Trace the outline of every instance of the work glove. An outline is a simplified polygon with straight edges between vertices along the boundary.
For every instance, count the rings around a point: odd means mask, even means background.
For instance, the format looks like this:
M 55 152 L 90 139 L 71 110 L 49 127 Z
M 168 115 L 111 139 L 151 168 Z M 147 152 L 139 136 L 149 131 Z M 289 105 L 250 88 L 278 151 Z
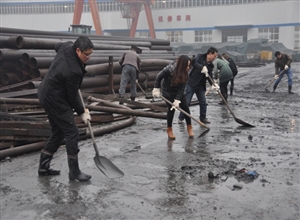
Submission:
M 205 74 L 206 77 L 208 77 L 208 70 L 206 66 L 204 66 L 201 71 L 201 73 Z
M 91 116 L 88 109 L 85 109 L 85 112 L 82 114 L 80 116 L 84 123 L 87 124 L 89 120 L 90 121 L 91 120 Z
M 180 103 L 182 102 L 180 101 L 175 99 L 173 103 L 171 104 L 173 105 L 170 110 L 172 111 L 173 110 L 177 110 L 177 108 L 178 108 Z
M 161 96 L 160 88 L 153 88 L 152 92 L 152 96 L 155 98 L 160 98 Z
M 214 89 L 218 91 L 220 89 L 219 85 L 215 83 L 215 84 L 212 85 L 212 89 Z
M 285 65 L 284 70 L 288 70 L 289 69 L 288 65 Z

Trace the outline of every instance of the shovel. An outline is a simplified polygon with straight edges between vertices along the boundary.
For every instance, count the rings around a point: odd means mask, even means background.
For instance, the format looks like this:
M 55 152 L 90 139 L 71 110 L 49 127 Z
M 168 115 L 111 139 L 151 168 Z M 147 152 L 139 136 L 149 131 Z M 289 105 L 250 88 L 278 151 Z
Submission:
M 99 153 L 95 140 L 94 135 L 90 121 L 88 119 L 87 123 L 90 133 L 91 139 L 92 137 L 93 144 L 96 154 L 94 158 L 94 161 L 96 165 L 103 174 L 109 178 L 118 178 L 124 176 L 124 173 L 117 167 L 108 159 L 103 156 L 100 156 Z M 81 101 L 83 105 L 84 106 L 85 106 L 84 103 L 80 90 L 78 90 Z
M 141 90 L 144 94 L 146 97 L 144 98 L 148 99 L 152 99 L 153 102 L 154 100 L 152 95 L 148 96 L 144 90 L 142 88 L 138 82 L 136 82 L 136 83 Z
M 252 125 L 247 123 L 242 120 L 237 118 L 234 114 L 230 107 L 229 106 L 227 102 L 221 93 L 219 89 L 217 89 L 218 94 L 219 94 L 223 101 L 225 103 L 229 110 L 232 115 L 237 123 L 241 124 L 247 127 L 256 127 Z M 211 75 L 208 75 L 209 79 L 210 79 L 214 86 L 216 86 L 215 82 L 214 82 L 210 76 Z
M 202 126 L 209 130 L 210 130 L 210 128 L 200 121 L 195 118 L 179 107 L 176 107 L 176 109 L 177 109 L 187 116 L 189 117 L 198 123 Z M 172 102 L 171 102 L 167 99 L 165 97 L 161 96 L 162 99 L 166 102 L 171 105 L 173 105 Z
M 286 70 L 283 70 L 271 80 L 265 88 L 266 93 L 268 90 L 267 89 L 275 80 L 279 78 L 279 76 Z

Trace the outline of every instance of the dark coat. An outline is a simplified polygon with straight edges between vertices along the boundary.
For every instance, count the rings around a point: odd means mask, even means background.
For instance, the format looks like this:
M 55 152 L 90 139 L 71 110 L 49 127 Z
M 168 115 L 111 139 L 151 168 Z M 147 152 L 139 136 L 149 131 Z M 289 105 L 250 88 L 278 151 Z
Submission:
M 234 77 L 236 76 L 238 72 L 237 67 L 234 61 L 230 58 L 227 59 L 227 60 L 229 63 L 229 65 L 233 74 L 233 78 Z
M 191 64 L 192 68 L 189 75 L 188 84 L 193 87 L 201 86 L 205 88 L 206 88 L 206 78 L 205 76 L 201 71 L 204 65 L 205 66 L 206 66 L 208 70 L 208 74 L 209 74 L 211 78 L 213 78 L 213 74 L 212 76 L 214 65 L 213 66 L 212 62 L 207 62 L 206 59 L 207 55 L 206 53 L 204 54 L 199 54 L 192 60 Z M 209 80 L 208 80 L 211 86 L 212 84 L 213 83 Z
M 287 65 L 290 69 L 291 67 L 292 59 L 288 54 L 282 53 L 281 54 L 281 59 L 277 59 L 276 57 L 275 62 L 275 74 L 278 74 L 279 69 L 280 70 L 284 70 L 285 65 Z
M 175 86 L 171 86 L 171 82 L 176 66 L 176 61 L 175 61 L 164 67 L 162 71 L 160 71 L 156 77 L 154 88 L 161 88 L 162 90 L 162 96 L 169 99 L 170 100 L 174 99 L 179 100 L 181 100 L 184 94 L 186 83 L 182 83 Z
M 38 89 L 38 96 L 41 103 L 47 112 L 51 114 L 60 114 L 61 116 L 70 117 L 73 113 L 73 109 L 78 115 L 84 113 L 84 108 L 78 94 L 78 89 L 80 88 L 85 72 L 85 65 L 81 61 L 75 51 L 72 47 L 73 43 L 71 42 L 66 42 L 57 44 L 55 50 L 58 52 L 52 63 L 47 74 L 43 79 Z

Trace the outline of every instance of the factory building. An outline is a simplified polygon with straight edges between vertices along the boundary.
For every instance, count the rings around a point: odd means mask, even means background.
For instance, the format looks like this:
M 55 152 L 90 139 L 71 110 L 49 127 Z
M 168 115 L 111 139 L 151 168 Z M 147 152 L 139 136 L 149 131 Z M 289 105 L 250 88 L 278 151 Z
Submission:
M 300 0 L 155 0 L 157 1 L 149 0 L 156 39 L 167 39 L 171 42 L 196 43 L 245 42 L 252 39 L 263 38 L 267 39 L 271 42 L 276 42 L 284 44 L 288 49 L 295 50 L 300 50 Z M 61 0 L 33 0 L 29 1 L 21 0 L 2 0 L 0 4 L 1 10 L 1 26 L 13 28 L 39 30 L 67 32 L 72 30 L 75 1 Z M 129 36 L 131 26 L 134 15 L 131 9 L 134 4 L 140 4 L 144 1 L 135 1 L 97 0 L 97 7 L 101 24 L 102 34 L 107 35 Z M 135 37 L 151 37 L 149 29 L 149 18 L 142 4 L 135 33 Z M 86 25 L 91 27 L 91 33 L 95 35 L 95 28 L 90 8 L 89 1 L 84 1 L 82 14 L 80 24 Z

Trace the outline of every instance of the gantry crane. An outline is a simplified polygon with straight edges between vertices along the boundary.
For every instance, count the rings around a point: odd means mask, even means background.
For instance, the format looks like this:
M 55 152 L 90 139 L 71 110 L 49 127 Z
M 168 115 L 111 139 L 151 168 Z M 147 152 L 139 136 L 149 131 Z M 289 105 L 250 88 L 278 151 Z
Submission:
M 151 9 L 151 4 L 154 4 L 154 0 L 115 0 L 118 2 L 122 3 L 122 9 L 121 7 L 123 19 L 124 18 L 128 19 L 132 19 L 131 23 L 130 32 L 130 37 L 134 37 L 135 35 L 136 30 L 141 9 L 142 6 L 144 6 L 149 28 L 150 37 L 154 39 L 156 38 L 154 27 L 153 19 Z M 102 35 L 102 28 L 98 9 L 96 0 L 88 0 L 94 24 L 97 36 L 98 35 Z M 73 20 L 73 25 L 79 25 L 80 23 L 82 13 L 83 9 L 84 0 L 75 0 L 75 6 Z

